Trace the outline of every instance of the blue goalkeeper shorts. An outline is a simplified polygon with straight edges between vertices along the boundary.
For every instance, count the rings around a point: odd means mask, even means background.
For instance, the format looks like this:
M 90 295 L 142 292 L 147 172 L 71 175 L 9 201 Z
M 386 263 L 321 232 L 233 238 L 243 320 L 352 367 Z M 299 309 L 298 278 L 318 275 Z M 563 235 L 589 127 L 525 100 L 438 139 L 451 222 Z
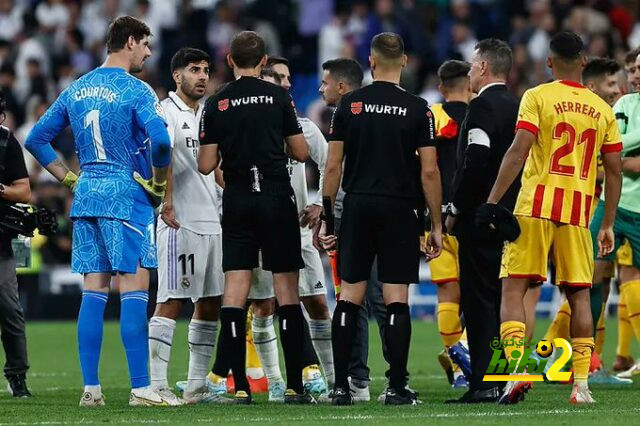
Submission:
M 90 273 L 136 273 L 138 265 L 146 268 L 157 268 L 154 221 L 146 225 L 137 224 L 118 219 L 81 217 L 74 220 L 73 225 L 73 235 L 71 268 L 73 272 L 85 274 Z

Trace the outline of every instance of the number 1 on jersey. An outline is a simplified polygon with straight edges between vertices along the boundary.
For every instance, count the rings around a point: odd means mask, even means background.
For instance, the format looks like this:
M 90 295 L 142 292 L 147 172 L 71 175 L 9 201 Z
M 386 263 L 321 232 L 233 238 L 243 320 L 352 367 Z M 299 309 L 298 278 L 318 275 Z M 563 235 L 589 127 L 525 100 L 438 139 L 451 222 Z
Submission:
M 85 117 L 84 124 L 84 128 L 91 126 L 92 138 L 95 145 L 96 151 L 97 160 L 102 161 L 108 160 L 107 158 L 103 143 L 100 127 L 99 118 L 99 110 L 91 110 Z

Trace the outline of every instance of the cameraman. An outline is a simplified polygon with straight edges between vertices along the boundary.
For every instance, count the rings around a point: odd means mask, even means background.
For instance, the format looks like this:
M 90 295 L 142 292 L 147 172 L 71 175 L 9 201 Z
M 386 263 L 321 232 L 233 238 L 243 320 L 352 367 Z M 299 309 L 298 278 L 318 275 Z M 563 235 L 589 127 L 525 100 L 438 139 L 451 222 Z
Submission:
M 24 318 L 18 295 L 18 287 L 11 243 L 12 238 L 17 234 L 0 228 L 0 330 L 2 343 L 6 356 L 6 363 L 4 369 L 4 373 L 9 383 L 10 391 L 14 397 L 30 397 L 31 394 L 27 388 L 25 378 L 28 366 Z M 31 196 L 30 185 L 21 146 L 10 130 L 0 124 L 0 203 L 29 203 Z M 4 102 L 0 96 L 0 115 L 4 116 Z

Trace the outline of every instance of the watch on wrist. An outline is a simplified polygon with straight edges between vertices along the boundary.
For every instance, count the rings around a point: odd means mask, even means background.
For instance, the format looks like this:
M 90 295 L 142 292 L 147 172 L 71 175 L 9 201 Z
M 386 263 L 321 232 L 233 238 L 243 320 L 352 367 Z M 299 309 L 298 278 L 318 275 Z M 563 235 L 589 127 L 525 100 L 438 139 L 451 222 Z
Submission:
M 0 183 L 0 197 L 4 196 L 5 191 L 5 187 L 4 184 Z

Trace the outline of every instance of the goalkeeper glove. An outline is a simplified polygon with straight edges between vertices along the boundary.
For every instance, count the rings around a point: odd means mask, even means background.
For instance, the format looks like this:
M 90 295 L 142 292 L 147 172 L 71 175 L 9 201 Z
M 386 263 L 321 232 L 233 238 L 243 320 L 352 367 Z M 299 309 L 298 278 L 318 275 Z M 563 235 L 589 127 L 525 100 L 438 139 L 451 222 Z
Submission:
M 62 181 L 62 184 L 69 188 L 70 190 L 74 191 L 76 185 L 78 180 L 78 176 L 74 173 L 72 171 L 68 171 Z
M 157 182 L 153 180 L 153 178 L 148 179 L 144 179 L 138 172 L 134 172 L 133 175 L 134 180 L 140 184 L 147 193 L 150 199 L 152 206 L 155 208 L 159 207 L 163 200 L 165 195 L 167 182 Z
M 478 207 L 475 214 L 475 224 L 480 233 L 484 233 L 495 236 L 502 241 L 514 241 L 520 236 L 520 226 L 515 216 L 507 209 L 501 205 L 486 203 Z

